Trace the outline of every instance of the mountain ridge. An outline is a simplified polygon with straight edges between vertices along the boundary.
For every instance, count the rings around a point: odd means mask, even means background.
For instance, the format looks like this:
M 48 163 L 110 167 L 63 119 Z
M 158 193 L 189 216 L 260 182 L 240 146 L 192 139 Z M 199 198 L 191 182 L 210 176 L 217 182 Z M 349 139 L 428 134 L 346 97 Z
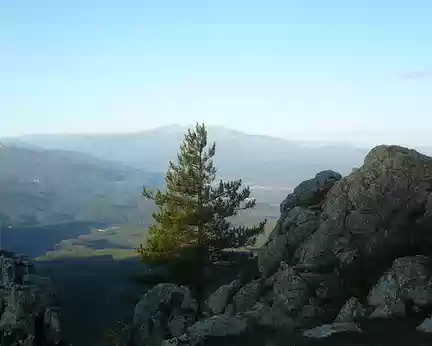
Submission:
M 361 165 L 364 157 L 368 150 L 342 144 L 329 144 L 291 141 L 281 138 L 258 134 L 249 134 L 219 126 L 208 126 L 209 142 L 216 142 L 216 152 L 215 163 L 219 170 L 219 174 L 222 179 L 236 179 L 243 176 L 245 183 L 262 185 L 266 182 L 271 182 L 295 185 L 301 181 L 303 177 L 311 175 L 318 171 L 330 168 L 334 168 L 342 173 L 349 173 L 350 168 Z M 31 135 L 5 139 L 5 142 L 18 143 L 31 145 L 45 149 L 62 149 L 86 153 L 102 159 L 108 159 L 148 171 L 157 172 L 165 172 L 168 167 L 168 161 L 175 158 L 187 127 L 182 125 L 168 125 L 149 130 L 128 133 L 106 134 L 73 134 Z
M 193 124 L 188 125 L 174 124 L 169 124 L 135 131 L 113 132 L 88 132 L 84 133 L 76 132 L 40 133 L 27 134 L 3 137 L 5 142 L 15 142 L 20 139 L 29 140 L 31 141 L 38 138 L 59 137 L 96 137 L 115 136 L 119 137 L 126 136 L 138 136 L 150 133 L 174 133 L 184 135 L 188 129 L 194 126 Z M 292 140 L 280 136 L 258 133 L 250 133 L 220 125 L 209 125 L 208 127 L 209 133 L 214 132 L 224 134 L 238 135 L 270 139 L 275 141 L 286 142 L 301 146 L 317 145 L 324 146 L 347 146 L 359 149 L 364 149 L 364 146 L 358 146 L 345 141 L 334 141 Z

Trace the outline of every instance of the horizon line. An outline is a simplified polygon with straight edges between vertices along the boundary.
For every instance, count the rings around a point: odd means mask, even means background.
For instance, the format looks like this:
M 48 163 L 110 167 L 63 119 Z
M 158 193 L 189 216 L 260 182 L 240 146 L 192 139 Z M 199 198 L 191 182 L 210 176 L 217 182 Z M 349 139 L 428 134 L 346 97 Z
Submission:
M 68 136 L 72 137 L 105 136 L 113 136 L 136 135 L 172 128 L 185 129 L 192 129 L 196 124 L 185 125 L 174 123 L 172 124 L 160 125 L 138 130 L 119 131 L 113 132 L 114 131 L 100 132 L 67 132 L 63 131 L 55 132 L 40 132 L 24 133 L 5 136 L 0 136 L 0 140 L 16 139 L 35 136 L 39 137 L 50 136 Z M 208 129 L 220 129 L 244 135 L 256 137 L 261 137 L 293 143 L 314 144 L 340 144 L 349 145 L 355 147 L 360 147 L 349 141 L 343 140 L 310 139 L 286 138 L 291 134 L 283 135 L 247 132 L 221 125 L 204 123 Z M 359 148 L 364 148 L 367 144 L 365 144 Z

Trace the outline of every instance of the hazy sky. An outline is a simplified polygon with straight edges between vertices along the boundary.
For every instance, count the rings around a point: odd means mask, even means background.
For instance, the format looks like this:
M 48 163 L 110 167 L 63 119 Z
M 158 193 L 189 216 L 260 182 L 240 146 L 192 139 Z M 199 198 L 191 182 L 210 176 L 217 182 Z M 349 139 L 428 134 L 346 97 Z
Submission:
M 316 139 L 411 143 L 432 142 L 432 1 L 399 0 L 279 0 L 219 0 L 215 1 L 163 0 L 70 0 L 5 0 L 0 2 L 0 135 L 5 136 L 30 133 L 135 131 L 171 123 L 188 124 L 198 121 L 225 126 L 249 132 L 283 136 L 290 139 Z

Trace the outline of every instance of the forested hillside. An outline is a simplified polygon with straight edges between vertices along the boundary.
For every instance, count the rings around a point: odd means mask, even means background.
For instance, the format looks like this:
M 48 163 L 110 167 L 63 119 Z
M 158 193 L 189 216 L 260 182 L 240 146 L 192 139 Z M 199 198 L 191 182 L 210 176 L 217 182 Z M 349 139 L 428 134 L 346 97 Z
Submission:
M 163 181 L 162 175 L 142 171 L 80 153 L 55 150 L 26 149 L 21 147 L 5 146 L 0 152 L 0 219 L 4 227 L 47 225 L 66 222 L 85 221 L 91 221 L 113 223 L 127 220 L 137 222 L 151 214 L 152 205 L 141 198 L 140 191 L 141 184 L 148 184 L 160 186 Z

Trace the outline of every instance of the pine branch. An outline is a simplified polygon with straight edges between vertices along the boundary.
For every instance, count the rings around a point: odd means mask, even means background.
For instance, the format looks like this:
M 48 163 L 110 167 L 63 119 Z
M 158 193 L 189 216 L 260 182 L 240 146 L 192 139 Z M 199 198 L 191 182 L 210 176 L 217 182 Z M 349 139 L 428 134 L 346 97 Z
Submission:
M 143 187 L 142 190 L 142 195 L 147 198 L 153 200 L 155 200 L 155 196 L 154 192 L 150 189 L 147 189 L 146 187 Z
M 207 200 L 208 203 L 210 203 L 217 200 L 217 199 L 221 198 L 225 196 L 229 193 L 231 192 L 229 191 L 225 191 L 215 196 L 210 199 Z
M 253 208 L 256 204 L 256 200 L 255 199 L 250 201 L 249 201 L 242 207 L 235 208 L 235 211 L 240 211 L 249 209 Z

